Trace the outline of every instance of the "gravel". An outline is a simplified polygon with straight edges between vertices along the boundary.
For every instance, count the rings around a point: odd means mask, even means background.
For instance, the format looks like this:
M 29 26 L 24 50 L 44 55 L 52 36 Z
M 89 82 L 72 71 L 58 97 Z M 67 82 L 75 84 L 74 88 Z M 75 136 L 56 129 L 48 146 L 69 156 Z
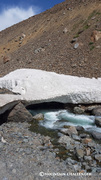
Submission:
M 75 173 L 74 169 L 73 169 L 64 161 L 56 157 L 56 151 L 58 151 L 58 149 L 53 149 L 53 145 L 52 145 L 50 137 L 37 134 L 33 132 L 29 131 L 29 126 L 31 125 L 25 122 L 21 123 L 14 123 L 10 122 L 8 123 L 2 124 L 0 127 L 0 180 L 51 180 L 55 179 L 58 180 L 62 179 L 64 180 L 75 179 L 93 179 L 93 177 L 98 180 L 99 177 L 95 176 L 89 176 L 91 177 L 85 176 L 77 176 L 76 174 L 74 178 L 74 176 L 69 174 L 70 173 Z

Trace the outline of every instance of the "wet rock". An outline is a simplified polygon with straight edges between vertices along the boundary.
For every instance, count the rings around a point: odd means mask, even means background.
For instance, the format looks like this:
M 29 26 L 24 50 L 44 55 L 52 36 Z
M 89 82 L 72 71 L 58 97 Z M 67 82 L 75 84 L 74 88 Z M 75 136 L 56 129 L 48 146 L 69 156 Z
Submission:
M 37 115 L 33 116 L 33 119 L 40 121 L 40 120 L 44 120 L 44 115 L 42 113 L 38 113 L 40 114 L 35 114 Z
M 99 132 L 94 131 L 90 133 L 92 134 L 90 135 L 92 135 L 94 139 L 101 140 L 101 133 Z
M 84 153 L 83 149 L 80 149 L 76 148 L 76 155 L 78 159 L 79 159 L 84 157 Z
M 78 133 L 75 126 L 70 126 L 69 129 L 70 133 L 73 134 L 78 135 Z
M 81 107 L 74 107 L 74 113 L 77 114 L 82 114 L 86 111 Z
M 72 138 L 75 140 L 80 140 L 80 137 L 74 134 L 73 133 Z
M 33 117 L 29 112 L 24 106 L 21 102 L 19 103 L 12 109 L 7 118 L 7 121 L 20 122 L 28 121 L 29 122 L 33 120 Z
M 81 134 L 80 133 L 80 138 L 86 138 L 87 136 L 87 134 L 83 134 L 85 133 Z
M 101 116 L 101 107 L 96 107 L 98 108 L 95 108 L 92 110 L 92 114 L 96 116 Z
M 95 120 L 95 124 L 100 127 L 101 127 L 101 117 L 96 117 Z
M 84 128 L 81 126 L 77 126 L 76 129 L 78 131 L 84 131 Z

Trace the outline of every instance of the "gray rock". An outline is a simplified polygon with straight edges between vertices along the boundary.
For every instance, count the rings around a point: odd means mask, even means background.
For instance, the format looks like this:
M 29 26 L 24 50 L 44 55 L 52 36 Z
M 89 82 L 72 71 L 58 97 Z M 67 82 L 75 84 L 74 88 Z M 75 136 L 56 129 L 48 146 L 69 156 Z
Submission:
M 89 161 L 93 160 L 92 159 L 92 157 L 90 156 L 84 156 L 84 160 Z
M 95 120 L 95 124 L 100 127 L 101 127 L 101 117 L 96 117 Z
M 95 108 L 92 110 L 92 114 L 96 116 L 101 116 L 101 107 L 96 107 L 98 108 Z
M 73 140 L 71 137 L 64 135 L 60 137 L 58 141 L 58 142 L 62 144 L 66 144 L 69 143 L 69 146 L 71 142 L 72 144 Z
M 81 126 L 77 126 L 76 129 L 78 131 L 84 131 L 84 128 Z
M 99 161 L 100 163 L 101 161 L 101 154 L 96 154 L 95 157 L 95 159 Z
M 87 136 L 87 134 L 80 134 L 80 138 L 86 138 Z
M 42 113 L 38 113 L 40 114 L 35 114 L 37 115 L 33 116 L 33 119 L 40 121 L 40 120 L 44 120 L 44 115 Z
M 7 118 L 7 121 L 20 122 L 28 121 L 29 122 L 33 120 L 33 117 L 29 112 L 24 106 L 21 102 L 18 104 L 12 109 Z
M 75 140 L 80 140 L 80 137 L 74 134 L 73 133 L 72 138 Z
M 38 48 L 34 51 L 35 53 L 36 54 L 40 52 L 46 51 L 45 50 L 45 49 L 41 47 L 39 48 Z
M 79 47 L 79 43 L 77 43 L 74 45 L 74 49 L 77 49 Z
M 80 159 L 84 157 L 84 153 L 83 149 L 80 149 L 76 148 L 76 155 L 78 159 Z
M 74 107 L 74 113 L 77 114 L 83 114 L 85 111 L 86 110 L 81 107 Z
M 92 135 L 94 139 L 101 140 L 101 133 L 99 132 L 94 131 L 90 133 L 92 134 L 90 135 Z

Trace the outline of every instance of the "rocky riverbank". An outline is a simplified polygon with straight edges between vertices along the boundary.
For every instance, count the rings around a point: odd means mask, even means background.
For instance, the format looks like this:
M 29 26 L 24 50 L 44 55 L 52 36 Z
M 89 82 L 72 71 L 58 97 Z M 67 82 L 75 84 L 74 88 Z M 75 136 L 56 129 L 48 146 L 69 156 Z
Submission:
M 51 138 L 49 136 L 45 136 L 29 131 L 29 126 L 31 125 L 26 122 L 20 123 L 8 122 L 10 123 L 5 123 L 0 126 L 0 176 L 0 180 L 43 180 L 52 180 L 54 179 L 59 180 L 62 178 L 63 180 L 72 179 L 93 179 L 100 180 L 101 171 L 98 168 L 98 172 L 95 172 L 96 166 L 93 170 L 93 173 L 91 173 L 91 176 L 86 176 L 84 175 L 86 171 L 82 170 L 81 171 L 80 163 L 74 161 L 70 158 L 69 158 L 65 161 L 56 156 L 56 155 L 59 150 L 54 148 L 51 142 Z M 91 161 L 90 157 L 88 155 L 88 160 L 86 157 L 87 162 Z M 77 150 L 78 154 L 78 156 L 81 155 L 79 150 Z M 77 177 L 77 173 L 82 173 L 84 174 L 82 175 L 78 175 Z M 72 174 L 69 176 L 70 173 L 76 173 L 75 175 Z M 92 147 L 96 149 L 97 145 Z M 85 168 L 87 169 L 89 165 Z M 98 158 L 97 155 L 96 158 Z

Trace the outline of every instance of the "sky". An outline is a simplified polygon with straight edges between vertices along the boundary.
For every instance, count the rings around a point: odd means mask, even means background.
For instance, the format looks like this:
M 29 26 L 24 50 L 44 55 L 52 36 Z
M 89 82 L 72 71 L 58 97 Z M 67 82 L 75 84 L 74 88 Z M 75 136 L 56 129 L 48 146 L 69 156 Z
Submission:
M 60 3 L 64 1 L 65 0 L 0 0 L 0 31 L 2 31 L 2 30 L 7 28 L 8 27 L 12 26 L 12 25 L 24 20 L 32 16 L 40 13 L 48 9 L 49 9 L 55 5 Z

